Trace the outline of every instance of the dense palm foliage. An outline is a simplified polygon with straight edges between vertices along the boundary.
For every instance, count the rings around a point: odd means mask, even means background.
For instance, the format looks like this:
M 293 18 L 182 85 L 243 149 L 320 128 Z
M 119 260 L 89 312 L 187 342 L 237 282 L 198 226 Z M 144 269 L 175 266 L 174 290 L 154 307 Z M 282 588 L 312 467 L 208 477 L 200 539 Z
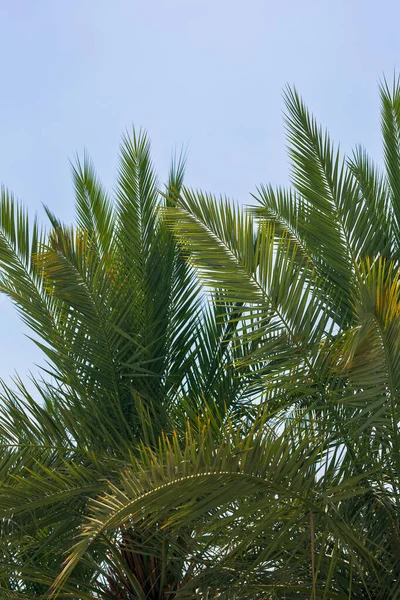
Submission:
M 384 170 L 378 169 L 360 148 L 344 159 L 308 112 L 295 90 L 286 93 L 288 143 L 292 166 L 292 187 L 288 190 L 260 186 L 250 210 L 182 186 L 182 164 L 174 165 L 165 192 L 160 194 L 150 164 L 147 141 L 142 137 L 124 140 L 115 204 L 111 204 L 97 181 L 88 161 L 76 168 L 77 226 L 67 229 L 50 214 L 50 234 L 40 235 L 8 196 L 3 194 L 0 249 L 3 290 L 12 297 L 47 355 L 53 383 L 37 382 L 39 401 L 32 399 L 20 383 L 19 394 L 4 390 L 1 432 L 4 448 L 1 476 L 0 510 L 2 519 L 2 593 L 11 598 L 28 598 L 50 593 L 75 599 L 193 597 L 259 598 L 394 599 L 400 597 L 399 391 L 400 383 L 400 86 L 381 86 Z

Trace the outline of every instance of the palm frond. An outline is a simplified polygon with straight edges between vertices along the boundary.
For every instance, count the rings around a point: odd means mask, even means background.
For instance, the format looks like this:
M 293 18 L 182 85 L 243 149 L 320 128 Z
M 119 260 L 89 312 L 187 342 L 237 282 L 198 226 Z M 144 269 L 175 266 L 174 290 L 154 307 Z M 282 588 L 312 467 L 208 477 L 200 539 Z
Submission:
M 257 569 L 261 570 L 260 590 L 271 593 L 296 591 L 305 593 L 312 589 L 309 570 L 303 571 L 304 582 L 299 583 L 299 574 L 306 562 L 310 570 L 311 555 L 310 540 L 310 511 L 318 527 L 316 544 L 336 538 L 356 562 L 372 559 L 344 521 L 337 520 L 339 504 L 366 493 L 357 478 L 343 481 L 333 466 L 329 469 L 330 480 L 317 476 L 326 448 L 305 436 L 302 444 L 288 432 L 278 435 L 262 428 L 262 421 L 246 435 L 230 430 L 222 442 L 216 442 L 209 427 L 201 423 L 194 429 L 188 427 L 185 446 L 181 447 L 176 437 L 161 439 L 158 454 L 144 447 L 137 462 L 125 472 L 119 485 L 110 485 L 108 493 L 92 503 L 92 514 L 55 585 L 55 589 L 62 585 L 93 543 L 102 538 L 110 539 L 119 527 L 142 527 L 145 514 L 148 528 L 162 523 L 162 531 L 188 531 L 212 532 L 215 553 L 214 558 L 217 574 L 221 577 L 217 590 L 224 593 L 224 585 L 237 585 L 239 577 L 252 580 L 259 577 Z M 202 560 L 198 538 L 196 560 L 210 570 L 208 581 L 213 581 L 212 567 L 207 567 L 208 548 Z M 330 566 L 329 554 L 320 563 L 321 574 Z M 294 570 L 292 564 L 285 569 L 290 554 L 300 562 Z M 317 587 L 321 592 L 324 588 L 323 577 Z M 337 598 L 343 597 L 337 588 Z
M 380 86 L 381 106 L 381 119 L 384 155 L 387 178 L 387 182 L 390 190 L 390 198 L 395 219 L 397 226 L 394 231 L 396 237 L 397 245 L 399 244 L 398 233 L 400 223 L 400 87 L 399 80 L 394 77 L 391 85 L 384 79 Z
M 273 225 L 266 222 L 256 223 L 250 214 L 232 206 L 226 201 L 184 190 L 175 208 L 168 208 L 163 211 L 164 218 L 190 263 L 196 269 L 207 288 L 218 292 L 219 302 L 236 303 L 236 310 L 240 315 L 242 334 L 243 339 L 254 341 L 253 354 L 258 363 L 264 361 L 271 374 L 279 372 L 279 377 L 283 379 L 285 372 L 294 380 L 294 373 L 306 364 L 308 372 L 315 373 L 309 355 L 310 350 L 314 345 L 319 347 L 322 338 L 332 328 L 332 315 L 326 302 L 326 290 L 323 283 L 319 284 L 316 276 L 305 257 L 301 255 L 289 236 L 276 237 Z
M 115 232 L 115 218 L 113 205 L 110 199 L 99 182 L 92 163 L 87 153 L 85 153 L 82 163 L 78 158 L 72 169 L 76 200 L 77 226 L 86 232 L 89 237 L 95 236 L 103 253 L 109 253 Z

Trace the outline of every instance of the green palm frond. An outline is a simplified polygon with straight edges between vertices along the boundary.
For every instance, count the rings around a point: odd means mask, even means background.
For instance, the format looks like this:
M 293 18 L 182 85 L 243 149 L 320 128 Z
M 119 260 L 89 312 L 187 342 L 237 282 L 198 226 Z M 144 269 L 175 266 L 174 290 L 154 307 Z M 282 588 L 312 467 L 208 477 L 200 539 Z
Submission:
M 392 263 L 380 259 L 372 265 L 369 260 L 363 265 L 362 272 L 364 282 L 361 289 L 361 296 L 356 305 L 357 324 L 344 335 L 344 343 L 340 346 L 339 363 L 347 373 L 351 382 L 347 393 L 343 396 L 342 401 L 346 406 L 358 409 L 352 420 L 358 435 L 362 432 L 369 437 L 371 444 L 374 440 L 380 449 L 397 463 L 396 472 L 400 467 L 400 448 L 398 434 L 400 379 L 400 289 L 399 272 Z M 380 460 L 386 460 L 382 454 Z
M 26 212 L 7 190 L 1 189 L 0 220 L 0 263 L 1 269 L 0 290 L 11 298 L 16 305 L 23 320 L 34 333 L 49 340 L 53 340 L 53 319 L 52 314 L 54 306 L 50 299 L 43 294 L 43 284 L 40 271 L 35 266 L 34 258 L 39 252 L 45 237 L 36 220 L 31 224 Z
M 359 147 L 354 151 L 352 159 L 348 161 L 349 167 L 357 182 L 359 193 L 359 199 L 357 210 L 359 219 L 353 241 L 356 253 L 362 259 L 379 255 L 387 257 L 394 256 L 395 250 L 393 246 L 393 223 L 392 210 L 390 202 L 390 196 L 384 174 L 380 173 L 364 150 Z
M 115 216 L 113 204 L 109 197 L 98 180 L 92 163 L 88 155 L 85 153 L 82 163 L 78 158 L 73 168 L 73 177 L 76 199 L 77 226 L 86 232 L 89 237 L 95 236 L 98 243 L 99 247 L 103 253 L 108 253 L 112 244 L 115 230 Z
M 141 268 L 145 268 L 146 259 L 151 249 L 154 239 L 157 235 L 157 216 L 155 210 L 157 206 L 159 185 L 152 166 L 150 154 L 150 144 L 146 135 L 142 131 L 138 134 L 134 131 L 132 137 L 126 135 L 121 146 L 119 173 L 117 185 L 117 208 L 119 229 L 118 234 L 118 239 L 121 246 L 121 257 L 133 268 L 132 277 L 137 269 L 139 274 Z M 134 257 L 141 256 L 142 264 L 135 265 Z
M 380 86 L 381 106 L 381 114 L 383 145 L 385 164 L 387 177 L 387 181 L 390 191 L 390 199 L 395 219 L 396 225 L 394 231 L 398 247 L 399 241 L 398 233 L 400 225 L 400 120 L 400 89 L 399 80 L 394 76 L 392 86 L 385 79 Z
M 278 236 L 285 232 L 308 258 L 320 277 L 330 281 L 333 289 L 343 291 L 332 300 L 332 311 L 336 311 L 338 323 L 345 326 L 351 313 L 351 302 L 358 289 L 358 264 L 363 258 L 381 255 L 388 257 L 396 256 L 396 233 L 393 220 L 393 211 L 388 184 L 384 176 L 378 172 L 364 151 L 358 147 L 351 160 L 342 159 L 333 146 L 328 135 L 317 124 L 294 89 L 289 88 L 285 94 L 287 113 L 286 119 L 294 189 L 287 191 L 279 189 L 275 191 L 269 186 L 260 186 L 255 197 L 260 204 L 254 211 L 257 216 L 276 224 Z M 387 89 L 383 105 L 390 101 Z
M 292 177 L 295 188 L 306 201 L 309 213 L 301 224 L 307 232 L 315 254 L 322 257 L 336 285 L 342 288 L 346 295 L 352 287 L 353 275 L 353 264 L 356 258 L 351 243 L 350 235 L 356 219 L 355 208 L 357 201 L 357 192 L 343 160 L 333 146 L 327 133 L 323 132 L 316 122 L 309 114 L 304 104 L 295 89 L 287 89 L 285 96 L 285 102 L 287 110 L 286 122 L 290 156 L 292 161 Z M 353 211 L 345 213 L 343 208 L 353 205 Z
M 323 281 L 319 281 L 306 256 L 300 252 L 289 236 L 276 237 L 274 225 L 264 221 L 257 224 L 249 213 L 231 205 L 226 201 L 184 190 L 175 207 L 164 210 L 163 215 L 181 248 L 187 255 L 189 263 L 196 269 L 207 288 L 219 293 L 218 302 L 237 304 L 235 321 L 241 320 L 238 330 L 242 338 L 253 343 L 251 351 L 247 353 L 246 363 L 252 355 L 256 363 L 264 363 L 266 372 L 272 377 L 271 388 L 290 379 L 293 387 L 300 382 L 306 369 L 309 377 L 320 377 L 313 368 L 314 359 L 310 354 L 319 353 L 320 343 L 332 328 L 332 314 L 326 302 L 327 292 Z

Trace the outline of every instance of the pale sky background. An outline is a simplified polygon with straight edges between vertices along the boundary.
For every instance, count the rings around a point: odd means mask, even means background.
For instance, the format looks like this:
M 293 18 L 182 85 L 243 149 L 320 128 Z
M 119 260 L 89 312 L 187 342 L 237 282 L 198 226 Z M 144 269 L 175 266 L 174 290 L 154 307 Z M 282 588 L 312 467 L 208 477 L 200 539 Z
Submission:
M 186 184 L 225 194 L 246 204 L 258 183 L 287 184 L 288 172 L 282 116 L 282 89 L 287 83 L 295 84 L 311 110 L 347 152 L 358 142 L 367 147 L 374 158 L 381 160 L 378 81 L 384 73 L 390 78 L 400 63 L 400 3 L 395 0 L 157 0 L 0 0 L 0 180 L 22 200 L 32 213 L 43 215 L 42 204 L 46 204 L 66 222 L 73 218 L 73 200 L 69 160 L 87 148 L 105 185 L 113 186 L 120 134 L 132 125 L 147 128 L 152 141 L 153 157 L 162 179 L 166 175 L 173 148 L 189 147 Z M 7 299 L 0 302 L 0 377 L 7 379 L 16 370 L 24 377 L 42 360 L 39 351 L 24 337 L 25 330 Z

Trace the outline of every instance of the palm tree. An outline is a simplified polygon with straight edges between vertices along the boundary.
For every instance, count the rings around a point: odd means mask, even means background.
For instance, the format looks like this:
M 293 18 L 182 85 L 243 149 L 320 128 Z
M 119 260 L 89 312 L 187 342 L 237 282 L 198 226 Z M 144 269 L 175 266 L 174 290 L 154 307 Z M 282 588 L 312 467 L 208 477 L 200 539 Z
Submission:
M 166 438 L 155 455 L 144 448 L 137 461 L 116 485 L 92 505 L 92 514 L 60 580 L 68 575 L 100 535 L 110 536 L 121 523 L 133 524 L 147 512 L 149 524 L 158 520 L 176 534 L 187 525 L 210 540 L 210 561 L 200 575 L 199 591 L 229 598 L 399 598 L 400 503 L 398 476 L 400 469 L 399 425 L 400 320 L 399 242 L 400 216 L 400 87 L 396 80 L 391 88 L 386 82 L 381 85 L 382 123 L 385 169 L 382 173 L 360 148 L 349 158 L 341 158 L 325 132 L 314 122 L 295 90 L 286 91 L 287 123 L 293 187 L 289 191 L 261 186 L 256 195 L 258 205 L 246 212 L 226 201 L 185 189 L 162 212 L 177 242 L 208 288 L 217 292 L 220 305 L 235 303 L 238 338 L 248 350 L 236 364 L 240 367 L 257 364 L 263 382 L 265 410 L 261 421 L 239 435 L 230 430 L 203 455 L 207 432 L 188 438 L 184 450 Z
M 157 284 L 145 270 L 124 267 L 133 230 L 115 237 L 101 236 L 110 252 L 91 251 L 91 220 L 72 234 L 51 216 L 52 230 L 47 247 L 35 251 L 34 271 L 53 310 L 61 313 L 62 336 L 69 340 L 65 371 L 57 364 L 63 346 L 44 349 L 55 367 L 56 385 L 37 383 L 45 405 L 32 401 L 21 384 L 23 402 L 7 389 L 2 438 L 18 447 L 5 453 L 0 503 L 3 519 L 4 591 L 14 598 L 36 596 L 52 585 L 52 591 L 71 598 L 143 598 L 179 594 L 192 598 L 397 598 L 399 593 L 398 391 L 399 365 L 398 180 L 400 137 L 400 88 L 381 88 L 386 171 L 381 174 L 361 149 L 343 161 L 293 90 L 287 92 L 288 128 L 293 168 L 293 189 L 286 191 L 260 186 L 257 206 L 248 211 L 172 182 L 153 217 L 175 251 L 180 269 L 194 286 L 188 310 L 184 310 L 176 332 L 177 348 L 189 337 L 178 369 L 153 371 L 161 354 L 152 354 L 142 341 L 146 331 L 127 328 L 119 292 L 128 288 L 119 273 L 135 274 L 134 282 L 148 281 L 147 291 Z M 96 264 L 87 279 L 102 309 L 109 307 L 105 340 L 113 333 L 121 342 L 118 365 L 134 399 L 135 436 L 121 443 L 119 408 L 114 420 L 107 417 L 118 396 L 110 393 L 97 413 L 97 395 L 102 393 L 105 364 L 96 362 L 101 345 L 88 331 L 86 304 L 74 295 L 80 284 L 63 265 L 72 247 L 80 250 L 78 265 Z M 13 265 L 8 273 L 9 291 L 20 305 L 33 294 L 15 277 Z M 215 302 L 205 313 L 204 298 L 194 282 L 196 270 Z M 157 299 L 140 290 L 142 312 Z M 171 391 L 169 396 L 159 395 L 159 380 Z M 117 211 L 122 229 L 130 213 Z M 123 358 L 125 339 L 129 344 L 130 362 Z M 253 401 L 261 387 L 263 396 L 258 406 Z M 69 552 L 61 570 L 59 557 Z M 17 249 L 31 246 L 13 241 Z M 15 566 L 10 581 L 10 562 Z
M 161 192 L 151 163 L 149 142 L 143 132 L 123 138 L 115 197 L 113 202 L 100 184 L 88 156 L 73 169 L 76 204 L 76 226 L 65 226 L 47 209 L 50 227 L 43 232 L 36 221 L 31 224 L 25 211 L 6 190 L 2 191 L 0 207 L 0 289 L 12 299 L 48 362 L 42 378 L 34 379 L 35 395 L 30 394 L 20 379 L 13 391 L 3 385 L 0 413 L 0 438 L 2 446 L 0 473 L 0 505 L 1 533 L 0 587 L 2 598 L 40 598 L 46 596 L 88 514 L 88 502 L 121 480 L 121 473 L 137 458 L 145 444 L 149 451 L 155 451 L 161 435 L 185 432 L 187 421 L 207 418 L 217 439 L 225 421 L 239 422 L 251 419 L 256 371 L 253 367 L 234 368 L 234 364 L 244 358 L 245 346 L 236 343 L 237 327 L 231 318 L 238 312 L 235 303 L 221 305 L 209 301 L 217 292 L 206 295 L 160 216 L 160 208 L 168 206 L 181 192 L 185 160 L 174 160 L 165 192 Z M 85 556 L 61 591 L 65 598 L 151 598 L 172 597 L 190 581 L 198 566 L 188 558 L 191 554 L 190 528 L 176 537 L 172 534 L 159 540 L 160 526 L 154 523 L 132 528 L 121 525 L 111 543 L 102 541 Z M 185 538 L 186 554 L 179 551 Z

